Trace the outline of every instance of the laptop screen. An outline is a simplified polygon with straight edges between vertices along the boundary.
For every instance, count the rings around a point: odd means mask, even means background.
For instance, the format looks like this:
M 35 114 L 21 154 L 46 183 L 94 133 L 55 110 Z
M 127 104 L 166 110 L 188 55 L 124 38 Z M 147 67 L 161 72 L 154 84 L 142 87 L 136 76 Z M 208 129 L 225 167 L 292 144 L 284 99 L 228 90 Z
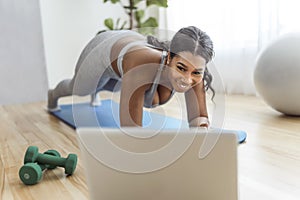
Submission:
M 107 128 L 78 128 L 77 132 L 81 150 L 81 154 L 85 168 L 90 195 L 92 199 L 157 199 L 173 199 L 171 200 L 182 199 L 196 200 L 203 199 L 215 199 L 220 200 L 224 199 L 236 200 L 238 195 L 237 180 L 237 138 L 234 132 L 226 131 L 220 132 L 220 131 L 201 129 L 171 130 L 156 131 L 147 129 L 139 128 L 105 129 Z

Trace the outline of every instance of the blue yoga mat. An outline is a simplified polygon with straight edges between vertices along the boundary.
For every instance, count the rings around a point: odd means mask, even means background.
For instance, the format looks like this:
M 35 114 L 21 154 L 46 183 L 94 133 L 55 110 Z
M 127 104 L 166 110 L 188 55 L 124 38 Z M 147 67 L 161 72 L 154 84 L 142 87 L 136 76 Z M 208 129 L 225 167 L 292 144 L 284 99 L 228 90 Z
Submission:
M 119 104 L 111 100 L 102 100 L 100 106 L 94 107 L 87 103 L 70 104 L 66 105 L 60 105 L 61 109 L 59 111 L 51 112 L 51 114 L 70 126 L 75 129 L 79 127 L 99 127 L 116 128 L 120 127 L 119 118 Z M 145 111 L 143 113 L 143 127 L 155 129 L 159 128 L 164 129 L 188 129 L 189 127 L 187 121 L 174 118 L 151 112 Z M 240 143 L 244 142 L 247 136 L 246 132 L 239 130 L 234 130 L 237 134 L 239 142 Z

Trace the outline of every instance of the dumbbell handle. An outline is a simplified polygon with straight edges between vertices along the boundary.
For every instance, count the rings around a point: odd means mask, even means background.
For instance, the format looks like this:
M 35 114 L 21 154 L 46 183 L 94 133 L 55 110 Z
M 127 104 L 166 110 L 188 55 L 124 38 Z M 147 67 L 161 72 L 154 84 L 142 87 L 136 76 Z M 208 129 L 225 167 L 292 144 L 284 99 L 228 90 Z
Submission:
M 64 167 L 65 164 L 67 159 L 65 158 L 55 156 L 51 155 L 43 154 L 39 154 L 37 157 L 36 161 L 40 164 L 57 165 L 57 166 Z

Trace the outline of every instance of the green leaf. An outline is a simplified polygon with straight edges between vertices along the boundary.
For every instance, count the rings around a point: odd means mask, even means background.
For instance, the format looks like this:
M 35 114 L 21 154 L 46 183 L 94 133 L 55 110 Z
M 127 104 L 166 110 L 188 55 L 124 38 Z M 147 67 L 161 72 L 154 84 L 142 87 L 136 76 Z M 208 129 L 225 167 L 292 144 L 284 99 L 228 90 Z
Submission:
M 151 5 L 155 5 L 161 7 L 166 7 L 164 8 L 168 7 L 168 0 L 146 0 L 146 3 L 147 7 Z
M 119 0 L 109 0 L 112 1 L 110 2 L 114 4 L 121 1 Z
M 158 23 L 156 19 L 153 17 L 149 17 L 151 18 L 148 18 L 145 22 L 141 23 L 141 28 L 150 27 L 158 27 Z
M 114 4 L 118 2 L 120 2 L 120 0 L 103 0 L 104 4 L 105 3 L 109 1 Z
M 113 20 L 112 18 L 109 18 L 105 19 L 104 23 L 106 27 L 110 30 L 113 30 L 114 29 L 114 25 Z
M 138 23 L 140 23 L 142 18 L 143 18 L 145 14 L 144 10 L 139 10 L 135 12 L 135 18 Z

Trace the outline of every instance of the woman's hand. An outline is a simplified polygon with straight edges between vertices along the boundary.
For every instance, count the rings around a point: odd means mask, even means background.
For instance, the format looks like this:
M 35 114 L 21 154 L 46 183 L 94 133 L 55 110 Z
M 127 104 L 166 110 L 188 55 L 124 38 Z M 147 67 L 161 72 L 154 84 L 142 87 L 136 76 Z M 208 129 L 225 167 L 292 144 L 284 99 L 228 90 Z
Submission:
M 192 127 L 204 127 L 208 128 L 210 123 L 209 122 L 208 118 L 206 117 L 197 117 L 195 118 L 190 121 L 189 122 L 189 126 Z

